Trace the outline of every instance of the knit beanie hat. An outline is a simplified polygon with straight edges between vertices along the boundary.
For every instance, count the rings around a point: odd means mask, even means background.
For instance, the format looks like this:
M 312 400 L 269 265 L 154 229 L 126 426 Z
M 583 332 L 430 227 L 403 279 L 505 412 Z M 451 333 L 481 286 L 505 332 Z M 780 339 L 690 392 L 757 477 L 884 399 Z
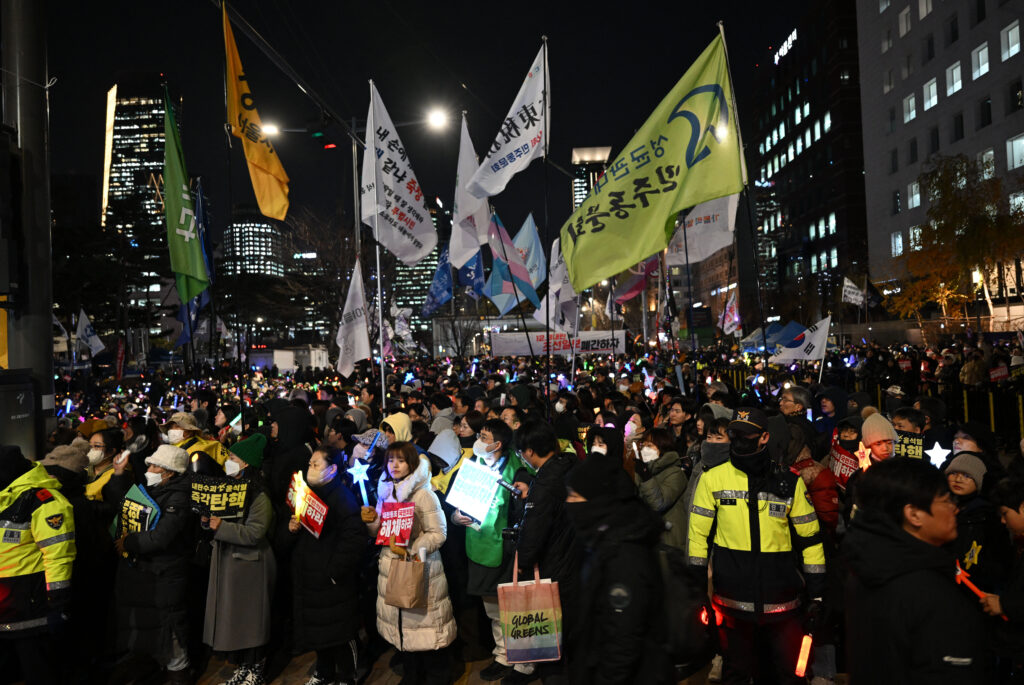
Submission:
M 977 488 L 981 489 L 987 468 L 982 460 L 973 454 L 965 452 L 961 452 L 950 463 L 945 470 L 946 475 L 955 472 L 964 473 L 974 480 Z
M 170 445 L 160 445 L 153 454 L 145 459 L 146 465 L 155 465 L 180 474 L 184 474 L 188 465 L 188 453 L 183 449 Z
M 893 426 L 883 415 L 875 413 L 869 416 L 865 419 L 861 429 L 862 441 L 865 446 L 869 446 L 881 440 L 891 440 L 896 441 L 897 435 Z
M 71 445 L 59 445 L 41 460 L 42 465 L 47 466 L 53 465 L 61 467 L 71 472 L 77 473 L 81 475 L 85 474 L 88 463 L 88 459 L 85 453 Z
M 267 443 L 267 437 L 259 432 L 249 437 L 236 443 L 230 447 L 230 452 L 238 457 L 247 464 L 256 468 L 261 467 L 264 457 L 264 450 Z

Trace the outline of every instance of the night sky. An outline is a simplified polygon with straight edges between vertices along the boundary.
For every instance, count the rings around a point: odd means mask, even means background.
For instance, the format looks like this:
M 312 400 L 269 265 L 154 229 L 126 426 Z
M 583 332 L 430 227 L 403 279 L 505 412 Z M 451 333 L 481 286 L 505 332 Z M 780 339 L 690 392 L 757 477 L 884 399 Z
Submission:
M 771 47 L 784 40 L 808 5 L 807 0 L 787 0 L 781 3 L 658 3 L 315 2 L 303 0 L 240 0 L 232 4 L 342 117 L 366 118 L 369 78 L 373 79 L 394 122 L 421 120 L 429 108 L 439 105 L 453 114 L 448 131 L 438 134 L 418 125 L 399 129 L 422 188 L 450 207 L 454 189 L 460 111 L 467 111 L 470 131 L 479 154 L 489 145 L 541 43 L 542 34 L 548 37 L 552 107 L 550 159 L 567 170 L 572 147 L 611 146 L 613 157 L 716 34 L 715 21 L 724 20 L 741 121 L 748 145 L 754 83 L 771 63 Z M 52 172 L 101 175 L 105 94 L 121 72 L 164 72 L 173 90 L 183 95 L 182 136 L 189 174 L 202 175 L 214 212 L 212 231 L 219 237 L 225 224 L 228 201 L 223 92 L 223 44 L 220 9 L 208 0 L 70 2 L 49 3 L 49 72 L 58 81 L 50 91 Z M 305 133 L 282 134 L 274 143 L 291 179 L 291 212 L 304 206 L 325 215 L 341 203 L 351 207 L 352 187 L 350 147 L 340 126 L 331 129 L 339 148 L 330 151 Z M 263 121 L 300 129 L 320 117 L 318 108 L 235 26 L 235 38 Z M 512 233 L 531 210 L 541 227 L 544 215 L 544 167 L 537 161 L 491 201 Z M 551 236 L 571 212 L 569 179 L 549 166 L 547 186 Z M 231 204 L 255 204 L 238 139 L 231 153 Z

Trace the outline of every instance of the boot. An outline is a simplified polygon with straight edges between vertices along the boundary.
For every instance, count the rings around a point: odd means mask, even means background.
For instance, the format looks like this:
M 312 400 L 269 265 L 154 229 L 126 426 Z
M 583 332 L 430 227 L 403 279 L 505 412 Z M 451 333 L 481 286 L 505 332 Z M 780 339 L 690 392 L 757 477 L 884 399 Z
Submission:
M 247 664 L 239 664 L 229 680 L 222 683 L 219 685 L 242 685 L 247 682 L 247 680 L 249 673 Z
M 266 685 L 265 674 L 265 661 L 261 661 L 257 663 L 247 665 L 248 673 L 246 678 L 240 685 Z

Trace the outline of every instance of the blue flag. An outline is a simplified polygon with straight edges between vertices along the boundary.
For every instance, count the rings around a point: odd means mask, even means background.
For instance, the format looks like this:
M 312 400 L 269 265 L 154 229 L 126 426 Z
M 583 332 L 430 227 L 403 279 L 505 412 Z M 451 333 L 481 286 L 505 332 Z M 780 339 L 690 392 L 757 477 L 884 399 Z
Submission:
M 186 305 L 181 303 L 176 319 L 182 323 L 183 328 L 178 338 L 171 347 L 174 348 L 184 345 L 190 342 L 198 326 L 198 318 L 199 311 L 209 303 L 209 289 L 205 289 L 198 295 L 188 302 L 188 314 L 186 314 Z
M 502 317 L 516 305 L 516 297 L 514 293 L 506 290 L 506 284 L 512 285 L 511 276 L 505 263 L 495 260 L 485 287 L 485 294 L 494 304 Z
M 451 300 L 453 293 L 453 282 L 449 260 L 449 249 L 446 245 L 440 252 L 436 271 L 425 301 L 421 309 L 421 316 L 425 318 L 429 317 L 442 305 Z
M 515 237 L 513 242 L 529 274 L 530 282 L 535 290 L 545 280 L 547 272 L 545 255 L 541 243 L 537 227 L 531 212 Z
M 485 294 L 485 284 L 483 262 L 481 252 L 478 250 L 475 255 L 462 267 L 458 271 L 458 286 L 469 286 L 472 288 L 470 295 L 475 299 Z

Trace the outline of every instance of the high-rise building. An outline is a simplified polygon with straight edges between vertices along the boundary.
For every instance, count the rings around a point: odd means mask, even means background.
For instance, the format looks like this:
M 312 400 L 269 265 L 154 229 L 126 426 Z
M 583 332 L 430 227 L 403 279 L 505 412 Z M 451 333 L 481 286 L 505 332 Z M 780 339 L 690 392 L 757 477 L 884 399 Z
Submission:
M 928 197 L 917 181 L 932 155 L 962 155 L 987 165 L 994 175 L 1006 177 L 1024 170 L 1024 57 L 1021 53 L 1021 19 L 1024 15 L 1024 3 L 1019 0 L 916 0 L 910 3 L 887 0 L 858 0 L 857 22 L 860 46 L 861 96 L 863 111 L 868 243 L 871 277 L 878 282 L 900 277 L 894 258 L 913 247 L 915 228 L 926 222 Z M 1008 198 L 1011 202 L 1024 200 L 1019 196 Z
M 824 312 L 842 286 L 843 276 L 864 272 L 867 258 L 864 207 L 863 154 L 855 14 L 856 0 L 825 0 L 815 4 L 787 35 L 781 36 L 769 58 L 759 63 L 752 135 L 746 134 L 751 181 L 757 191 L 756 203 L 759 268 L 763 288 L 775 285 L 785 298 L 765 298 L 765 316 L 781 315 L 805 320 Z
M 589 194 L 593 187 L 595 182 L 605 171 L 612 147 L 590 147 L 586 148 L 572 148 L 572 192 L 573 210 L 579 207 Z
M 231 224 L 226 228 L 223 239 L 224 273 L 231 276 L 256 275 L 284 278 L 286 270 L 286 260 L 284 252 L 284 240 L 278 222 L 264 216 L 254 207 L 236 209 Z
M 162 77 L 157 74 L 134 74 L 120 77 L 107 93 L 100 223 L 104 228 L 120 237 L 120 259 L 133 278 L 129 302 L 131 308 L 150 310 L 151 315 L 160 304 L 160 281 L 171 276 L 162 197 L 162 173 L 164 161 L 164 86 Z
M 385 302 L 391 301 L 391 297 L 398 308 L 408 308 L 412 311 L 409 322 L 412 333 L 422 335 L 429 334 L 431 327 L 429 320 L 421 317 L 420 313 L 438 264 L 439 247 L 444 243 L 439 237 L 438 246 L 415 265 L 409 266 L 397 259 L 394 278 L 391 282 L 391 293 L 387 293 L 388 279 L 383 282 Z M 444 224 L 443 229 L 450 223 L 450 213 L 441 207 L 436 201 L 427 203 L 427 208 L 436 231 L 440 224 Z M 376 285 L 371 276 L 372 285 L 366 286 L 373 289 L 373 293 L 367 292 L 367 298 L 375 297 Z M 441 230 L 442 235 L 447 231 Z

